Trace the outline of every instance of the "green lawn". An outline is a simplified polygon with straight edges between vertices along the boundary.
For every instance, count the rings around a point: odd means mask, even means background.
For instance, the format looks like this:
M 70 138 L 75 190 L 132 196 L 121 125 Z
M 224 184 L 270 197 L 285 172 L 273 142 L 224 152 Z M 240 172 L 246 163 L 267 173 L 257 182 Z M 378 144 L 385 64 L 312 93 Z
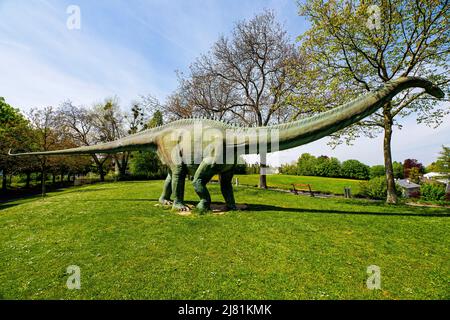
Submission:
M 293 184 L 310 184 L 313 191 L 317 191 L 322 193 L 343 195 L 345 187 L 350 187 L 352 191 L 352 194 L 357 195 L 360 191 L 361 180 L 346 179 L 309 176 L 300 176 L 288 175 L 274 174 L 272 175 L 267 175 L 267 182 L 268 186 L 283 189 L 291 189 Z M 239 183 L 256 186 L 259 184 L 259 174 L 253 174 L 251 175 L 235 175 L 239 179 Z
M 161 181 L 99 184 L 52 193 L 44 200 L 34 198 L 0 205 L 0 298 L 31 299 L 306 299 L 449 299 L 450 262 L 450 213 L 448 209 L 389 206 L 364 200 L 322 199 L 243 187 L 237 187 L 236 198 L 239 203 L 249 203 L 249 210 L 218 215 L 214 214 L 182 216 L 155 205 L 161 189 Z M 66 285 L 66 267 L 77 264 L 81 269 L 81 290 L 67 290 Z M 366 288 L 367 268 L 370 264 L 381 267 L 381 290 L 370 290 Z M 213 201 L 221 201 L 218 185 L 211 185 Z M 198 201 L 192 189 L 188 183 L 187 200 Z

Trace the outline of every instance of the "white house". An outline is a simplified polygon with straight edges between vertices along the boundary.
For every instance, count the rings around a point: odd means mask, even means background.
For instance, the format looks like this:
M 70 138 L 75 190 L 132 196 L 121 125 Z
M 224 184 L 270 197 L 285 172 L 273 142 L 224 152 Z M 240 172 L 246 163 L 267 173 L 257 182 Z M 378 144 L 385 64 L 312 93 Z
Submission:
M 427 179 L 432 179 L 438 177 L 444 177 L 447 175 L 444 173 L 434 172 L 430 172 L 423 175 L 423 177 Z

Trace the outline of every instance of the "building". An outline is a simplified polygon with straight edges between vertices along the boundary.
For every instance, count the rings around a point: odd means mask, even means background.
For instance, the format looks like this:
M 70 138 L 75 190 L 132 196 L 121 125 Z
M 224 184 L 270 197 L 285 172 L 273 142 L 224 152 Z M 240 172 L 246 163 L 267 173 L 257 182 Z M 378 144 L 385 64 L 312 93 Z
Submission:
M 412 182 L 408 179 L 399 179 L 396 181 L 397 185 L 401 188 L 403 196 L 407 198 L 417 196 L 420 192 L 420 185 Z

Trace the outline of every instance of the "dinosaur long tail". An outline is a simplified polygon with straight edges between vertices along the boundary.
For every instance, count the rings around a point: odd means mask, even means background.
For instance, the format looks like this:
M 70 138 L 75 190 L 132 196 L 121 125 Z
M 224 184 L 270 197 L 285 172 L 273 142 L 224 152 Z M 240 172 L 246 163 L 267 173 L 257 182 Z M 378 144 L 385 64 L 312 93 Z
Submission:
M 21 153 L 11 154 L 11 149 L 9 152 L 10 156 L 39 155 L 77 155 L 101 153 L 115 153 L 127 151 L 142 150 L 155 150 L 155 145 L 151 136 L 139 133 L 113 141 L 90 146 L 85 146 L 61 150 L 48 151 L 32 152 Z

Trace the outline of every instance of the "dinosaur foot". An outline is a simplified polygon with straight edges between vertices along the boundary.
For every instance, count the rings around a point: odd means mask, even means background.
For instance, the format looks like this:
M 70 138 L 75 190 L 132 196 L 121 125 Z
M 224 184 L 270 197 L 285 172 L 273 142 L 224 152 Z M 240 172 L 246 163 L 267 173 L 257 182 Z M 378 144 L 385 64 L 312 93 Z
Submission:
M 202 200 L 203 201 L 201 201 L 197 204 L 196 208 L 200 213 L 204 213 L 211 210 L 210 205 L 211 204 L 207 202 Z
M 179 202 L 174 202 L 172 208 L 174 210 L 176 210 L 182 212 L 189 212 L 191 210 L 188 206 L 183 203 Z
M 165 206 L 168 206 L 173 204 L 173 202 L 169 199 L 164 199 L 160 198 L 159 201 L 159 203 Z

